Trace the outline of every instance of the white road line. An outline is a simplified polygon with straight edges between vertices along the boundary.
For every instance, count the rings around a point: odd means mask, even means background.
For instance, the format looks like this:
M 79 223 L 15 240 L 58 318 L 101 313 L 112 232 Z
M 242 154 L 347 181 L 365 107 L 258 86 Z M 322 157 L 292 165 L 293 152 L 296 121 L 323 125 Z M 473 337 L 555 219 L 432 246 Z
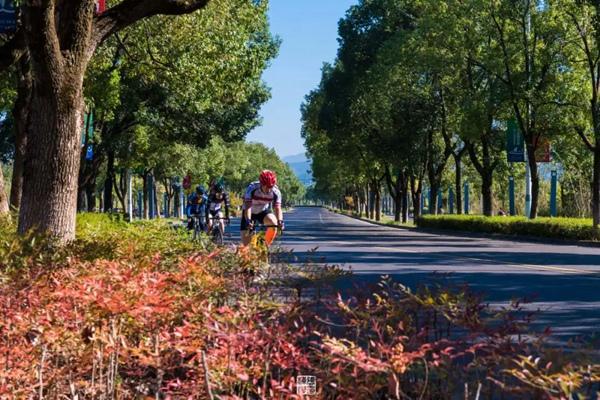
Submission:
M 463 256 L 458 255 L 453 258 L 458 259 L 481 262 L 493 263 L 513 267 L 519 269 L 526 269 L 542 271 L 562 272 L 572 274 L 600 275 L 600 271 L 588 270 L 574 268 L 558 267 L 506 261 L 482 258 Z M 498 239 L 478 238 L 469 238 L 469 240 L 486 243 L 490 245 L 496 242 L 505 243 L 511 241 Z M 403 237 L 402 233 L 408 230 L 402 230 L 381 226 L 382 230 L 389 232 L 395 232 L 399 238 Z M 412 232 L 423 236 L 425 241 L 427 237 L 448 237 L 440 234 L 433 234 L 421 232 Z M 422 251 L 418 251 L 394 248 L 390 250 L 397 252 L 412 253 L 423 253 Z M 389 252 L 390 248 L 384 247 L 370 247 L 373 249 L 377 249 Z M 535 244 L 523 243 L 530 247 L 536 246 Z M 368 221 L 356 220 L 371 225 Z M 567 246 L 570 247 L 575 248 L 578 246 Z M 514 255 L 519 253 L 510 253 Z M 435 255 L 435 253 L 431 253 L 430 254 Z
M 452 257 L 455 259 L 491 263 L 499 265 L 503 265 L 519 269 L 525 269 L 558 272 L 562 272 L 572 274 L 600 275 L 600 271 L 586 270 L 573 268 L 557 267 L 542 265 L 531 264 L 498 260 L 464 256 L 457 255 Z M 393 248 L 393 252 L 414 253 L 424 253 L 420 251 Z M 391 248 L 381 247 L 372 247 L 372 249 L 382 251 L 389 251 Z M 436 253 L 428 253 L 434 257 Z

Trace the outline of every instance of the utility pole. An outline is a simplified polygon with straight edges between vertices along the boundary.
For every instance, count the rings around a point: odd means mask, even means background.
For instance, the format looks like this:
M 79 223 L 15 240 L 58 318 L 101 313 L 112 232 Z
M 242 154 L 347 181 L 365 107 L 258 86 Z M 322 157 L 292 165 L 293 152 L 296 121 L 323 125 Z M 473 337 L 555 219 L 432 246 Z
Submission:
M 132 175 L 131 170 L 127 170 L 127 206 L 129 217 L 129 222 L 132 222 L 134 218 L 133 201 L 132 180 Z
M 531 88 L 531 75 L 532 71 L 531 58 L 531 52 L 529 48 L 529 45 L 531 33 L 531 0 L 526 0 L 527 8 L 526 37 L 526 41 L 525 45 L 527 70 L 528 90 Z M 525 146 L 526 174 L 526 183 L 525 206 L 525 214 L 528 219 L 531 215 L 531 188 L 532 190 L 531 174 L 529 162 L 529 152 L 527 146 Z M 531 124 L 532 111 L 531 106 L 531 99 L 528 98 L 527 103 L 527 112 L 526 127 L 528 131 Z

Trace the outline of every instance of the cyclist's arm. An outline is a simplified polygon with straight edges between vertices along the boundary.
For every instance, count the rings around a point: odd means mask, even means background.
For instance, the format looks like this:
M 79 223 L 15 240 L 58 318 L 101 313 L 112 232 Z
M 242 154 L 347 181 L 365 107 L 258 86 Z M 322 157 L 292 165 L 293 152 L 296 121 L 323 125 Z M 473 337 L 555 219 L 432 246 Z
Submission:
M 252 200 L 253 188 L 251 184 L 247 189 L 244 195 L 244 204 L 243 213 L 242 217 L 249 221 L 251 220 L 252 206 Z
M 283 213 L 282 209 L 281 204 L 275 204 L 274 207 L 274 212 L 276 217 L 278 221 L 283 221 Z
M 207 200 L 205 204 L 205 218 L 207 222 L 209 220 L 211 204 L 211 196 L 208 196 Z
M 274 212 L 278 222 L 279 222 L 283 221 L 282 202 L 282 197 L 280 192 L 278 188 L 274 188 L 275 192 L 275 196 L 273 202 L 273 206 Z

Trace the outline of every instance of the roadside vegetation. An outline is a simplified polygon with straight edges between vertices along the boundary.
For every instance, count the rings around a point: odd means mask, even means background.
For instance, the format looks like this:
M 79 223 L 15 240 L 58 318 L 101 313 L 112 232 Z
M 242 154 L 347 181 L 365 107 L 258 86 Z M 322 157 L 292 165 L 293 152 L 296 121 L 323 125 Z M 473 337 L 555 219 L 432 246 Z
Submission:
M 77 239 L 68 246 L 58 246 L 49 238 L 16 235 L 15 225 L 7 221 L 0 224 L 0 307 L 4 316 L 0 324 L 0 397 L 13 398 L 240 398 L 296 398 L 296 380 L 299 375 L 316 376 L 318 399 L 421 398 L 425 399 L 476 398 L 572 398 L 573 394 L 589 395 L 600 377 L 600 368 L 583 348 L 563 353 L 545 343 L 547 332 L 532 333 L 529 322 L 535 317 L 518 302 L 492 309 L 468 289 L 445 286 L 443 277 L 432 277 L 431 286 L 413 291 L 384 278 L 379 285 L 343 298 L 322 287 L 321 297 L 294 297 L 295 287 L 285 287 L 289 279 L 265 279 L 266 267 L 261 252 L 248 249 L 203 247 L 159 220 L 129 224 L 109 215 L 85 214 L 79 216 Z M 309 288 L 348 277 L 337 268 L 320 266 L 318 271 L 309 265 L 281 267 L 284 274 L 303 275 Z
M 308 94 L 302 107 L 304 140 L 310 156 L 315 184 L 309 193 L 313 199 L 378 220 L 382 218 L 381 202 L 384 197 L 393 199 L 395 221 L 407 222 L 411 213 L 418 220 L 422 211 L 432 214 L 464 213 L 467 194 L 470 201 L 467 213 L 490 216 L 510 212 L 509 179 L 514 179 L 515 215 L 525 215 L 525 165 L 530 166 L 532 186 L 530 219 L 551 215 L 550 178 L 552 169 L 557 173 L 557 214 L 564 217 L 591 218 L 596 229 L 600 221 L 600 125 L 594 122 L 600 109 L 598 93 L 600 10 L 595 2 L 575 0 L 496 2 L 441 0 L 365 0 L 350 8 L 339 24 L 339 48 L 335 61 L 324 65 L 320 85 Z M 545 155 L 551 153 L 551 162 Z
M 435 216 L 424 215 L 415 222 L 418 227 L 425 228 L 446 229 L 460 231 L 490 233 L 559 239 L 600 242 L 600 231 L 594 228 L 591 219 L 573 218 L 539 218 L 532 220 L 522 217 L 498 217 L 442 215 Z

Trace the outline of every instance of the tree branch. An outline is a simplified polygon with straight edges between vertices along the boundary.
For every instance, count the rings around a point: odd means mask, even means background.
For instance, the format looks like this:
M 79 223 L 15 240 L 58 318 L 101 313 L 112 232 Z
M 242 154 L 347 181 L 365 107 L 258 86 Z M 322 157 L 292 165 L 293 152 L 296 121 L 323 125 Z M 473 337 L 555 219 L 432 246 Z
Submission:
M 590 151 L 595 152 L 597 147 L 593 145 L 581 127 L 575 127 L 574 129 L 583 141 L 586 146 Z
M 43 0 L 40 2 L 27 2 L 24 7 L 25 33 L 25 37 L 26 45 L 29 50 L 33 68 L 39 76 L 44 78 L 39 80 L 47 85 L 52 86 L 56 85 L 61 81 L 64 70 L 64 59 L 61 53 L 61 49 L 56 24 L 56 13 L 54 1 L 50 0 Z
M 95 17 L 95 28 L 94 37 L 97 45 L 99 44 L 111 35 L 129 26 L 142 19 L 156 15 L 178 15 L 187 14 L 206 7 L 210 0 L 126 0 Z

